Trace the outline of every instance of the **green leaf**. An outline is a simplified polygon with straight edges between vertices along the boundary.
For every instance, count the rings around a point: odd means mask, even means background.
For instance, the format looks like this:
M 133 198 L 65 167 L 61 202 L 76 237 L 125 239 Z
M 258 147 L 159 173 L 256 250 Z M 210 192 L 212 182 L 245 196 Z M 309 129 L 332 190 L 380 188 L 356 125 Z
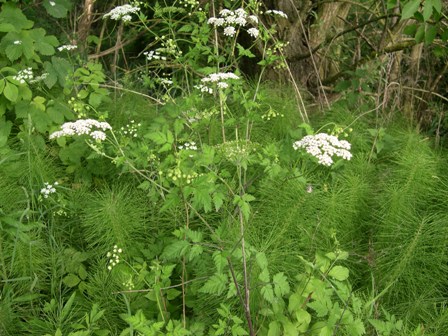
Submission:
M 70 1 L 66 0 L 44 0 L 43 5 L 46 10 L 48 14 L 56 18 L 63 18 L 67 16 L 67 14 L 70 9 L 72 5 Z
M 8 2 L 3 5 L 0 12 L 0 22 L 5 28 L 6 25 L 13 26 L 16 31 L 24 30 L 27 29 L 31 29 L 33 26 L 33 21 L 27 19 L 23 12 L 12 3 Z
M 343 281 L 347 279 L 349 276 L 349 272 L 348 268 L 341 266 L 337 265 L 339 266 L 335 266 L 330 270 L 329 275 L 331 277 L 339 281 Z
M 7 81 L 5 87 L 3 91 L 4 96 L 10 101 L 15 103 L 18 97 L 18 90 L 17 86 Z
M 169 260 L 178 258 L 185 255 L 188 251 L 190 247 L 190 244 L 185 240 L 178 240 L 166 246 L 162 254 L 162 258 L 168 259 Z
M 429 44 L 433 43 L 434 40 L 437 34 L 437 28 L 435 25 L 429 24 L 428 24 L 426 28 L 425 37 L 425 45 L 429 45 Z
M 419 26 L 415 35 L 415 39 L 417 44 L 422 42 L 424 38 L 425 34 L 425 27 L 423 24 Z
M 442 13 L 442 1 L 440 0 L 433 0 L 432 1 L 431 0 L 433 7 L 438 13 Z
M 409 24 L 411 25 L 407 25 L 403 30 L 403 33 L 410 36 L 414 37 L 416 33 L 417 29 L 417 25 L 415 24 Z
M 432 0 L 425 0 L 423 10 L 423 15 L 424 21 L 428 21 L 429 20 L 431 16 L 433 11 L 433 7 Z
M 81 279 L 75 274 L 69 273 L 71 274 L 69 274 L 63 278 L 63 281 L 65 285 L 71 288 L 76 286 L 80 283 Z
M 411 0 L 405 4 L 402 11 L 401 20 L 409 19 L 410 18 L 414 16 L 415 12 L 417 12 L 420 6 L 420 0 Z
M 306 310 L 302 309 L 300 309 L 295 312 L 295 316 L 298 322 L 297 326 L 296 327 L 298 331 L 302 332 L 306 332 L 308 329 L 309 325 L 311 321 L 311 314 L 309 314 Z
M 274 321 L 269 324 L 268 334 L 266 335 L 271 336 L 282 336 L 282 332 L 280 323 L 276 321 Z
M 59 321 L 61 321 L 61 322 L 65 320 L 69 313 L 73 304 L 76 294 L 76 292 L 73 292 L 73 293 L 66 303 L 65 304 L 61 311 L 61 313 L 59 317 Z
M 226 274 L 221 273 L 217 273 L 210 277 L 199 291 L 203 293 L 219 295 L 223 293 L 227 286 L 228 280 L 228 278 Z
M 227 265 L 228 263 L 227 258 L 226 258 L 223 256 L 221 251 L 215 251 L 212 257 L 216 268 L 218 273 L 222 273 Z
M 290 292 L 290 287 L 287 278 L 284 274 L 285 273 L 281 272 L 274 275 L 273 279 L 274 287 L 274 291 L 277 297 L 282 297 Z
M 9 135 L 11 130 L 12 124 L 10 121 L 5 121 L 0 118 L 0 148 L 6 145 L 8 140 Z
M 190 250 L 188 257 L 188 260 L 191 261 L 195 258 L 203 253 L 203 247 L 199 245 L 193 245 Z
M 274 291 L 271 284 L 267 284 L 261 287 L 261 293 L 264 299 L 270 303 L 274 303 L 275 300 Z
M 255 56 L 250 50 L 245 48 L 241 45 L 238 43 L 237 42 L 237 47 L 239 55 L 240 56 L 245 56 L 249 58 L 254 58 Z
M 12 62 L 16 61 L 18 59 L 22 56 L 23 52 L 23 46 L 21 45 L 17 45 L 13 43 L 14 44 L 10 44 L 6 47 L 5 52 L 8 59 Z
M 257 252 L 256 255 L 256 261 L 261 270 L 267 269 L 268 265 L 268 262 L 266 256 L 264 252 Z
M 52 106 L 47 109 L 47 113 L 51 120 L 52 121 L 57 124 L 62 124 L 64 121 L 64 117 L 63 113 L 60 112 L 60 110 L 53 106 Z

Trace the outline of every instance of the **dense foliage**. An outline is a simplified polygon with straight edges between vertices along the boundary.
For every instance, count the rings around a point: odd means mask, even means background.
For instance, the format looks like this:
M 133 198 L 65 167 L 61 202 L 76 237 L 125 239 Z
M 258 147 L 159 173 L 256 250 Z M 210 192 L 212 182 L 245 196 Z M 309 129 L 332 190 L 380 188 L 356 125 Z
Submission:
M 268 2 L 202 1 L 143 2 L 120 5 L 97 1 L 102 13 L 94 11 L 94 0 L 79 4 L 67 0 L 41 1 L 0 1 L 0 297 L 0 335 L 390 335 L 445 335 L 447 330 L 448 244 L 447 161 L 444 146 L 444 97 L 430 103 L 442 112 L 431 116 L 429 125 L 371 97 L 385 83 L 370 77 L 361 66 L 353 71 L 347 69 L 335 89 L 339 98 L 325 109 L 316 108 L 312 93 L 301 86 L 284 50 L 289 44 L 278 39 L 290 17 L 282 10 L 265 8 Z M 438 36 L 445 41 L 441 1 L 406 1 L 402 6 L 387 0 L 387 10 L 394 10 L 411 28 L 413 43 L 432 45 Z M 267 79 L 274 73 L 286 75 L 287 85 Z M 65 26 L 76 32 L 76 36 L 64 35 Z M 48 21 L 60 24 L 61 31 L 52 28 Z

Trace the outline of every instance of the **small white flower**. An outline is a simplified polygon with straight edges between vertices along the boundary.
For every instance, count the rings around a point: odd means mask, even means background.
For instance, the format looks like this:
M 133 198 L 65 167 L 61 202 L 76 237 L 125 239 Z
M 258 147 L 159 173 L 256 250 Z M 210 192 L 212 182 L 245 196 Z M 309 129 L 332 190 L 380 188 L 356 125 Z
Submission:
M 49 1 L 49 4 L 53 7 L 57 4 L 53 1 Z
M 221 89 L 225 89 L 229 87 L 229 85 L 225 82 L 218 82 L 217 85 L 217 87 Z
M 277 10 L 269 10 L 264 13 L 269 14 L 273 14 L 275 16 L 279 16 L 283 18 L 288 18 L 287 14 L 284 13 L 284 12 Z
M 258 17 L 254 15 L 250 15 L 248 18 L 248 19 L 251 23 L 258 24 L 259 20 L 258 22 Z
M 251 28 L 247 30 L 247 33 L 251 36 L 255 38 L 257 38 L 259 35 L 259 30 L 255 28 Z
M 12 43 L 15 45 L 21 45 L 22 43 L 22 41 L 21 40 L 17 40 Z
M 62 46 L 61 46 L 57 48 L 59 52 L 66 50 L 68 51 L 76 49 L 78 47 L 75 45 L 64 45 Z

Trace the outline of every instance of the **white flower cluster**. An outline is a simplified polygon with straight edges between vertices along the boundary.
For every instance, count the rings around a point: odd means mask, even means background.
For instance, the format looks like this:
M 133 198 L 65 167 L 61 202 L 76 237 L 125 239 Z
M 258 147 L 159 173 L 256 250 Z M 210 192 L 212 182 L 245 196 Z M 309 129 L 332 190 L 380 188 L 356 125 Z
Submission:
M 324 133 L 320 133 L 318 134 L 305 136 L 301 141 L 297 141 L 293 144 L 293 148 L 296 150 L 303 148 L 307 151 L 306 152 L 318 159 L 318 163 L 326 166 L 330 166 L 334 163 L 332 157 L 335 156 L 340 157 L 346 160 L 350 160 L 352 156 L 351 152 L 350 154 L 351 145 L 348 141 L 344 140 L 340 140 L 335 136 Z
M 181 150 L 197 150 L 197 147 L 195 142 L 193 141 L 191 142 L 187 142 L 183 144 L 185 145 L 182 145 L 178 146 L 178 149 Z
M 240 78 L 236 75 L 230 72 L 226 72 L 228 73 L 213 73 L 202 79 L 201 80 L 201 84 L 195 86 L 195 88 L 200 89 L 202 93 L 203 92 L 206 92 L 211 94 L 213 93 L 213 89 L 208 85 L 212 84 L 216 84 L 217 88 L 224 89 L 229 87 L 229 85 L 226 81 L 230 79 L 231 80 L 236 80 Z
M 60 52 L 65 50 L 70 51 L 76 49 L 77 49 L 77 45 L 63 45 L 57 48 Z
M 138 128 L 141 127 L 141 123 L 136 124 L 134 120 L 131 120 L 129 125 L 128 123 L 126 126 L 127 127 L 121 127 L 121 133 L 127 136 L 130 136 L 135 138 L 138 137 Z
M 284 12 L 277 10 L 269 10 L 264 13 L 266 14 L 271 14 L 275 16 L 279 16 L 283 18 L 288 18 L 287 14 L 284 13 Z
M 105 18 L 109 17 L 113 20 L 122 20 L 123 22 L 127 22 L 131 21 L 132 18 L 130 14 L 135 14 L 141 9 L 137 6 L 134 6 L 127 4 L 120 6 L 116 7 L 102 17 Z
M 35 79 L 30 80 L 29 83 L 32 84 L 39 82 L 47 78 L 49 74 L 50 73 L 43 73 L 39 76 L 33 78 Z
M 15 45 L 21 45 L 22 43 L 22 41 L 20 40 L 16 40 L 12 43 Z
M 159 51 L 155 50 L 156 51 L 147 51 L 143 53 L 148 61 L 155 60 L 167 60 L 166 56 L 161 56 Z
M 107 256 L 109 259 L 107 269 L 110 270 L 120 262 L 120 257 L 118 256 L 122 253 L 122 249 L 120 248 L 116 245 L 114 245 L 113 250 L 113 252 L 109 252 L 108 251 Z
M 51 134 L 49 138 L 53 139 L 66 136 L 84 135 L 88 135 L 95 140 L 102 141 L 106 139 L 106 135 L 104 131 L 113 129 L 108 122 L 100 122 L 96 120 L 92 119 L 80 119 L 75 122 L 68 122 L 63 124 L 60 131 L 57 131 Z M 92 128 L 96 128 L 100 130 L 92 130 Z
M 56 191 L 55 187 L 58 186 L 58 182 L 57 181 L 52 184 L 54 185 L 52 185 L 47 182 L 44 183 L 44 189 L 43 187 L 40 191 L 41 195 L 43 195 L 44 198 L 48 198 L 50 194 L 56 193 Z
M 254 15 L 248 16 L 247 12 L 243 8 L 239 8 L 234 11 L 227 9 L 220 10 L 219 17 L 213 17 L 209 18 L 207 22 L 212 25 L 216 27 L 223 27 L 224 31 L 223 32 L 225 36 L 233 37 L 237 31 L 236 27 L 243 27 L 247 25 L 248 20 L 253 23 L 258 24 L 258 18 Z M 250 28 L 248 31 L 249 35 L 255 38 L 257 38 L 259 34 L 258 28 Z
M 33 80 L 33 71 L 31 67 L 26 68 L 28 69 L 21 70 L 16 74 L 18 75 L 13 76 L 13 80 L 14 79 L 18 81 L 22 84 L 24 84 L 28 79 L 29 81 Z

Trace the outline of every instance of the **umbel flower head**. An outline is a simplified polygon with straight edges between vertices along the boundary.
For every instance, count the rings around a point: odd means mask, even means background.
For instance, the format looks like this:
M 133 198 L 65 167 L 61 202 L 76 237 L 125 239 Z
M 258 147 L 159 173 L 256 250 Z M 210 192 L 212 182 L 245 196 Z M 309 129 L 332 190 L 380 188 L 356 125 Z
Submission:
M 332 157 L 336 156 L 346 160 L 350 160 L 352 156 L 351 152 L 350 154 L 351 145 L 348 141 L 344 140 L 339 140 L 336 136 L 323 133 L 318 133 L 320 134 L 306 136 L 301 140 L 293 143 L 293 148 L 296 150 L 303 148 L 307 151 L 306 152 L 318 159 L 318 163 L 327 166 L 331 166 L 334 162 Z
M 102 141 L 106 139 L 106 135 L 104 131 L 113 129 L 108 122 L 100 122 L 96 120 L 92 119 L 80 119 L 75 122 L 69 122 L 65 123 L 61 126 L 61 130 L 55 132 L 50 135 L 49 140 L 61 137 L 69 136 L 82 135 L 86 135 L 90 136 L 94 140 Z

